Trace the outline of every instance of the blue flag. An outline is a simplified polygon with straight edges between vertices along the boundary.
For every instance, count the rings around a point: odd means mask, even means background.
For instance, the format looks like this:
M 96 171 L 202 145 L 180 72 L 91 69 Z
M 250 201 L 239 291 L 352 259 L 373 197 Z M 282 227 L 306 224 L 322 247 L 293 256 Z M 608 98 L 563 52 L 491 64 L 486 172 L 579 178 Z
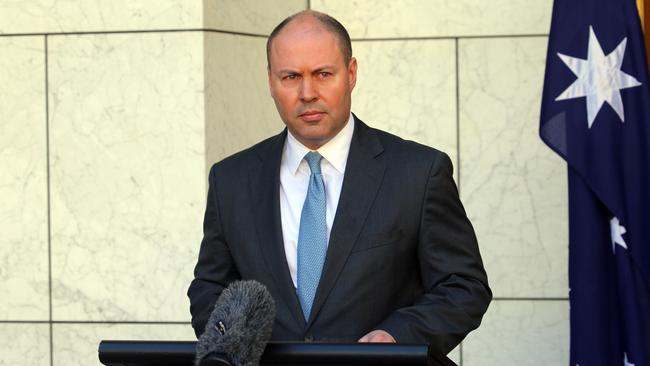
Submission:
M 540 135 L 544 142 L 567 161 L 569 182 L 569 269 L 571 341 L 570 365 L 623 365 L 650 366 L 650 83 L 641 27 L 634 0 L 555 0 L 549 42 L 541 114 Z

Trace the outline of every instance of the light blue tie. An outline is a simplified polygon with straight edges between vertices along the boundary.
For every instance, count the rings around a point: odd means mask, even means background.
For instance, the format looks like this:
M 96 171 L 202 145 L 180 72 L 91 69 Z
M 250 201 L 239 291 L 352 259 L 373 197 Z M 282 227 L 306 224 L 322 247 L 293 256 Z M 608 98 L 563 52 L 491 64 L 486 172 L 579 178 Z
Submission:
M 326 203 L 325 188 L 320 166 L 322 156 L 316 152 L 308 152 L 304 158 L 308 164 L 311 171 L 307 195 L 302 209 L 299 230 L 297 250 L 298 254 L 297 269 L 297 292 L 305 319 L 309 319 L 311 309 L 319 282 L 326 254 L 327 248 Z

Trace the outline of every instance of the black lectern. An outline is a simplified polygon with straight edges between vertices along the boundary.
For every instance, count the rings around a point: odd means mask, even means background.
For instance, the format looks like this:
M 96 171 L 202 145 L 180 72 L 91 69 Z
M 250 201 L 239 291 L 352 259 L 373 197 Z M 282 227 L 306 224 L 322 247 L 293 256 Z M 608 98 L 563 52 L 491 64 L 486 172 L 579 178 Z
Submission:
M 431 353 L 426 345 L 401 344 L 357 343 L 349 344 L 327 343 L 312 343 L 272 342 L 267 345 L 259 365 L 282 365 L 286 366 L 321 365 L 359 366 L 372 365 L 429 366 L 457 366 L 453 362 L 443 355 L 438 355 Z M 100 341 L 99 350 L 99 359 L 105 366 L 192 366 L 195 354 L 196 341 L 107 341 Z

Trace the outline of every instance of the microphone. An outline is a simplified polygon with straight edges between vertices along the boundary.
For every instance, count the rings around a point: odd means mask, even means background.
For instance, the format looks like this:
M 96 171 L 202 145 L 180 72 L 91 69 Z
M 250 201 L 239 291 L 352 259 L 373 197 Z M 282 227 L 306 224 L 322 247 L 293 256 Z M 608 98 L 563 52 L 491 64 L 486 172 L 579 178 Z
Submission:
M 220 295 L 209 318 L 204 332 L 199 338 L 196 348 L 195 366 L 211 366 L 222 365 L 245 366 L 257 366 L 262 354 L 271 336 L 272 328 L 275 316 L 275 304 L 272 297 L 264 285 L 254 280 L 232 282 Z

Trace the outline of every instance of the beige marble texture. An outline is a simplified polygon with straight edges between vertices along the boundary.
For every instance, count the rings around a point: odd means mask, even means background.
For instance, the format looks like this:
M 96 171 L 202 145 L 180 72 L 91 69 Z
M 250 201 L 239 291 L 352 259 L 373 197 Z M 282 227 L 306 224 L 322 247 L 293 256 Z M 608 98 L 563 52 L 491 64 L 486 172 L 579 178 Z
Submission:
M 46 366 L 50 365 L 50 359 L 49 324 L 21 323 L 0 323 L 0 366 L 14 366 L 18 365 L 41 366 Z
M 569 361 L 569 305 L 567 301 L 536 300 L 538 301 L 519 300 L 517 301 L 494 301 L 485 316 L 482 325 L 475 331 L 469 335 L 463 343 L 463 366 L 515 365 L 519 366 L 532 365 L 567 365 Z
M 79 32 L 173 29 L 201 28 L 203 23 L 203 5 L 201 0 L 85 0 L 81 1 L 69 0 L 2 0 L 0 4 L 0 34 L 36 33 Z
M 457 148 L 455 59 L 455 43 L 450 40 L 428 40 L 426 41 L 377 41 L 353 43 L 353 53 L 358 62 L 358 76 L 352 99 L 352 110 L 362 120 L 372 126 L 411 140 L 446 151 L 456 166 Z
M 0 233 L 0 320 L 48 320 L 48 259 L 46 135 L 45 68 L 44 37 L 0 38 L 0 83 L 2 90 L 0 104 Z
M 495 297 L 568 297 L 567 266 L 568 245 L 566 169 L 564 161 L 550 150 L 538 137 L 539 113 L 547 39 L 543 37 L 527 38 L 460 40 L 459 57 L 461 196 L 477 233 L 483 257 Z
M 54 324 L 53 329 L 53 366 L 102 366 L 98 358 L 98 347 L 101 340 L 173 340 L 177 341 L 196 340 L 191 326 L 183 324 Z
M 225 34 L 205 33 L 205 77 L 206 91 L 205 96 L 206 130 L 206 169 L 219 160 L 280 132 L 285 127 L 278 114 L 268 89 L 265 49 L 266 39 Z
M 204 4 L 204 20 L 205 28 L 210 29 L 223 30 L 266 35 L 270 33 L 275 26 L 288 16 L 305 9 L 307 4 L 306 0 L 203 0 Z
M 94 320 L 189 321 L 188 302 L 185 293 L 191 278 L 201 236 L 201 223 L 205 203 L 204 144 L 203 35 L 198 33 L 137 34 L 58 36 L 50 38 L 50 107 L 53 316 L 54 320 Z
M 328 13 L 338 19 L 348 30 L 352 38 L 429 37 L 445 37 L 532 34 L 547 34 L 549 30 L 552 5 L 552 0 L 533 1 L 529 0 L 495 0 L 491 1 L 475 0 L 360 0 L 356 1 L 342 0 L 311 0 L 311 8 Z

